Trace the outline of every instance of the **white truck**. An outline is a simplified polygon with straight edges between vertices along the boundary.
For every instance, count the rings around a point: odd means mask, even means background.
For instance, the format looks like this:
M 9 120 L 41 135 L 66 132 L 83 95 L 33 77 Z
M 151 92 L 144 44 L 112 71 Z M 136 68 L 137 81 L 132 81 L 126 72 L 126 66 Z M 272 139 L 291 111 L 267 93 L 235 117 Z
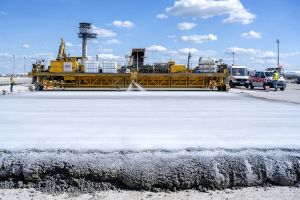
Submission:
M 230 79 L 229 83 L 231 88 L 233 88 L 237 86 L 243 86 L 247 88 L 248 88 L 250 83 L 249 82 L 249 76 L 247 67 L 239 65 L 234 65 L 229 67 Z
M 254 72 L 250 74 L 249 80 L 250 84 L 250 89 L 254 89 L 256 87 L 261 87 L 265 89 L 266 89 L 267 85 L 270 88 L 274 88 L 273 78 L 274 72 L 274 70 L 270 68 L 268 68 L 267 71 L 254 71 Z M 286 86 L 286 81 L 281 73 L 280 72 L 280 77 L 277 84 L 277 89 L 278 87 L 281 91 L 285 90 Z

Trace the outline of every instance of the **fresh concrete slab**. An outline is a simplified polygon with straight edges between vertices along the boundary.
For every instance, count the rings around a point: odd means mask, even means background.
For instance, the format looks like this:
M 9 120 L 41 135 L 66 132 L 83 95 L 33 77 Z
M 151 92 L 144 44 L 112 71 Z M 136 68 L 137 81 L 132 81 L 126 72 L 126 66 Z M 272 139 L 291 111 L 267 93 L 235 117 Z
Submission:
M 0 95 L 0 125 L 1 129 L 0 140 L 0 148 L 9 150 L 34 148 L 39 149 L 94 149 L 106 151 L 125 150 L 163 149 L 170 150 L 193 148 L 300 148 L 300 106 L 296 104 L 248 97 L 242 94 L 222 92 L 109 92 L 87 92 L 63 91 L 59 92 L 28 92 Z

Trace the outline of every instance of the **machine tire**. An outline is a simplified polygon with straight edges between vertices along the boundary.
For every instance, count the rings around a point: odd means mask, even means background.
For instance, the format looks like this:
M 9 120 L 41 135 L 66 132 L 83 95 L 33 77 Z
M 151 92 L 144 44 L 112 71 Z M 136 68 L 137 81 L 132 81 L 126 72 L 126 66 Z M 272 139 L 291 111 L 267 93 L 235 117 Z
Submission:
M 245 84 L 245 88 L 248 89 L 249 88 L 249 84 Z
M 36 83 L 35 86 L 35 90 L 38 91 L 43 91 L 43 86 L 39 85 L 41 84 Z
M 282 91 L 283 91 L 287 88 L 285 87 L 279 89 Z
M 223 87 L 223 91 L 229 91 L 230 89 L 230 88 L 229 84 L 225 84 Z

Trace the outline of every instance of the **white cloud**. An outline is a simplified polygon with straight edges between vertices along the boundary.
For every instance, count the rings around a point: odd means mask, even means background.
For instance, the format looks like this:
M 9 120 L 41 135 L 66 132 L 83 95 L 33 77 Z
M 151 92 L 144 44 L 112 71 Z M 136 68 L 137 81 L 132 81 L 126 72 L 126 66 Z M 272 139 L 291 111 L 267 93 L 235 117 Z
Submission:
M 207 34 L 209 35 L 198 35 L 182 36 L 181 39 L 182 41 L 187 42 L 202 43 L 210 41 L 214 41 L 217 40 L 217 36 L 212 34 Z
M 258 50 L 257 49 L 247 48 L 249 49 L 245 48 L 234 47 L 230 47 L 226 49 L 226 52 L 231 54 L 233 52 L 237 53 L 235 54 L 249 55 L 253 55 L 257 54 Z
M 265 61 L 262 59 L 257 59 L 257 58 L 252 56 L 251 58 L 250 56 L 251 63 L 254 64 L 265 64 Z
M 195 57 L 204 56 L 214 56 L 218 53 L 214 50 L 199 50 L 195 48 L 183 48 L 178 50 L 181 55 L 188 55 L 190 52 L 192 55 L 192 57 L 197 58 Z
M 248 39 L 260 39 L 261 37 L 261 33 L 260 32 L 250 31 L 249 32 L 243 33 L 241 36 Z
M 122 42 L 116 39 L 111 39 L 109 40 L 108 40 L 102 43 L 105 44 L 111 45 L 114 44 L 119 44 Z
M 100 49 L 100 52 L 107 53 L 112 53 L 113 51 L 113 49 Z
M 134 25 L 134 23 L 130 21 L 113 21 L 113 26 L 127 28 L 132 28 Z
M 6 15 L 6 12 L 1 10 L 0 11 L 0 15 Z
M 266 62 L 270 64 L 276 64 L 277 62 L 277 60 L 275 59 L 267 59 Z
M 169 17 L 165 14 L 163 13 L 161 14 L 156 15 L 156 18 L 161 19 L 165 19 Z
M 174 55 L 172 56 L 177 55 L 178 55 L 178 51 L 174 50 L 170 51 L 168 51 L 167 54 L 170 55 Z
M 28 44 L 23 44 L 21 47 L 26 49 L 30 48 L 30 45 Z
M 199 17 L 205 19 L 216 16 L 225 15 L 229 16 L 222 21 L 225 23 L 236 23 L 247 24 L 251 23 L 255 19 L 255 15 L 247 11 L 239 0 L 176 0 L 173 6 L 166 8 L 167 14 L 171 15 L 187 17 Z
M 197 24 L 193 23 L 185 22 L 181 23 L 179 23 L 177 24 L 177 28 L 181 30 L 189 30 L 194 28 L 194 26 L 195 28 Z
M 67 42 L 66 41 L 65 46 L 69 47 L 73 47 L 75 45 L 71 44 L 73 43 Z
M 118 60 L 122 57 L 118 56 L 117 56 L 113 54 L 107 54 L 103 53 L 105 54 L 99 54 L 98 57 L 99 59 L 106 60 Z
M 188 55 L 189 53 L 194 54 L 198 53 L 200 51 L 198 49 L 194 48 L 182 48 L 184 49 L 179 49 L 179 53 L 183 55 Z
M 265 59 L 268 59 L 277 58 L 277 52 L 270 51 L 266 51 L 260 50 L 257 55 L 257 57 Z M 291 52 L 287 53 L 280 53 L 280 57 L 284 58 L 288 57 L 299 56 L 300 54 L 300 52 Z
M 159 45 L 153 45 L 149 47 L 148 46 L 147 51 L 152 52 L 166 52 L 167 50 L 167 48 L 163 46 Z
M 230 47 L 226 49 L 226 53 L 231 54 L 234 52 L 237 54 L 242 55 L 249 55 L 253 56 L 249 58 L 252 60 L 255 60 L 260 63 L 263 64 L 262 61 L 265 63 L 272 63 L 277 57 L 277 52 L 267 50 L 248 48 Z M 289 52 L 287 53 L 280 53 L 280 57 L 283 58 L 298 56 L 300 56 L 300 52 Z
M 99 37 L 115 37 L 117 34 L 111 30 L 104 29 L 94 26 L 92 26 L 93 30 L 97 35 Z
M 262 60 L 260 59 L 256 61 L 256 63 L 261 64 L 265 64 L 265 61 Z
M 259 58 L 268 58 L 266 59 L 272 58 L 276 58 L 277 57 L 277 53 L 276 53 L 272 51 L 265 51 L 263 52 L 264 51 L 258 52 L 257 58 L 258 57 Z

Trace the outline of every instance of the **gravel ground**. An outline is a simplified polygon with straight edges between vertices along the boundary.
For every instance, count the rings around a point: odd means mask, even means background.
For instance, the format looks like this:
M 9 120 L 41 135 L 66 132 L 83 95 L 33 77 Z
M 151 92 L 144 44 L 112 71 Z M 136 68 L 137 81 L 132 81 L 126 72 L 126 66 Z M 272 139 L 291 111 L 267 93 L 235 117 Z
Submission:
M 23 199 L 40 200 L 40 199 L 47 200 L 59 200 L 63 199 L 70 200 L 121 200 L 125 199 L 136 200 L 146 200 L 150 199 L 161 200 L 192 200 L 196 199 L 207 200 L 242 200 L 267 200 L 265 199 L 274 200 L 293 200 L 300 199 L 300 188 L 288 187 L 264 187 L 266 188 L 258 187 L 250 187 L 248 188 L 244 188 L 237 190 L 233 190 L 227 189 L 222 191 L 218 191 L 201 192 L 193 190 L 180 191 L 176 192 L 161 192 L 133 191 L 128 191 L 124 190 L 120 191 L 114 191 L 96 192 L 91 194 L 63 193 L 54 195 L 40 192 L 33 189 L 0 189 L 0 200 L 19 200 Z

